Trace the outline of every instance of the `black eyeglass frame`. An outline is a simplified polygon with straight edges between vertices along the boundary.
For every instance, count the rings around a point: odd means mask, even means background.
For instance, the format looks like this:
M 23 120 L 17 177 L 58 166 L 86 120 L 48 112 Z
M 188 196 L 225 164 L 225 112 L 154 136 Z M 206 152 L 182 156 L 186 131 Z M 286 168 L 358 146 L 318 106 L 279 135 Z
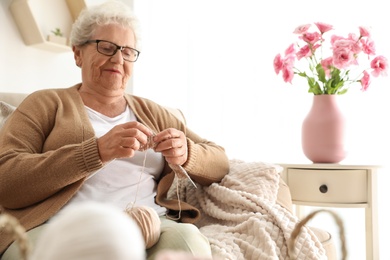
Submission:
M 106 40 L 102 40 L 96 39 L 98 40 L 88 40 L 83 44 L 96 43 L 96 49 L 99 53 L 110 57 L 114 56 L 117 52 L 119 49 L 123 54 L 122 50 L 127 49 L 129 49 L 136 52 L 136 56 L 135 60 L 131 60 L 127 59 L 122 55 L 124 60 L 130 62 L 136 62 L 141 52 L 133 48 L 126 46 L 120 46 L 112 42 Z M 115 46 L 116 46 L 116 48 L 113 54 L 109 55 L 110 54 L 103 53 L 100 51 L 99 50 L 99 42 L 104 42 L 109 43 Z

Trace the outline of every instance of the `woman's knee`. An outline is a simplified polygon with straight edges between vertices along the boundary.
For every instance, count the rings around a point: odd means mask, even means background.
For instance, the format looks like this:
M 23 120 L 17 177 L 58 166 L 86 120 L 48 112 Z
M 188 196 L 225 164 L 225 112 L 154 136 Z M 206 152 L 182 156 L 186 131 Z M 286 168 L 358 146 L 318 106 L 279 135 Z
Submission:
M 182 223 L 177 223 L 176 225 L 172 225 L 161 229 L 161 236 L 166 240 L 175 240 L 178 245 L 182 244 L 181 247 L 191 247 L 191 245 L 200 243 L 204 243 L 208 245 L 209 247 L 209 243 L 208 240 L 200 231 L 196 226 L 192 224 Z
M 154 259 L 158 252 L 166 250 L 179 251 L 184 252 L 188 252 L 195 256 L 211 257 L 211 250 L 210 245 L 208 240 L 200 231 L 196 226 L 192 224 L 178 223 L 170 220 L 162 219 L 161 232 L 160 238 L 156 245 L 151 248 L 147 251 L 148 259 Z

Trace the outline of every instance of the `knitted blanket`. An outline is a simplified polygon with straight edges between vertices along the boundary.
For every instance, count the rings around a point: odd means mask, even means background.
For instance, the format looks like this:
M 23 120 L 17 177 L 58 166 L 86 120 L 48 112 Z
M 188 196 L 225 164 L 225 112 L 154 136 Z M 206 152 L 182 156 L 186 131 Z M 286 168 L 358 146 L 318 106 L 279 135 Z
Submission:
M 196 189 L 185 179 L 180 179 L 168 195 L 175 197 L 177 193 L 176 187 L 179 187 L 180 199 L 189 203 L 200 209 L 202 214 L 201 220 L 196 224 L 204 235 L 209 239 L 213 253 L 214 259 L 230 259 L 234 260 L 245 259 L 290 259 L 291 252 L 288 252 L 287 243 L 294 228 L 298 221 L 297 217 L 292 214 L 286 209 L 276 203 L 280 174 L 282 170 L 280 166 L 257 162 L 245 162 L 237 160 L 230 160 L 230 171 L 220 183 L 215 183 L 207 187 L 203 187 L 198 184 Z M 309 228 L 303 227 L 295 243 L 295 249 L 296 259 L 326 259 L 325 251 L 320 242 Z

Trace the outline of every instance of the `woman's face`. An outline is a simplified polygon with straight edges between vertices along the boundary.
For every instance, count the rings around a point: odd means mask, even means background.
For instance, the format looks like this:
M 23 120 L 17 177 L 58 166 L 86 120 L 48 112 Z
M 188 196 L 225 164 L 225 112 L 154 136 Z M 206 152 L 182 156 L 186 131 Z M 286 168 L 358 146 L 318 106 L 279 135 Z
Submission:
M 93 42 L 82 46 L 78 46 L 73 48 L 75 58 L 77 66 L 81 67 L 82 71 L 82 88 L 86 88 L 90 91 L 97 92 L 103 95 L 108 96 L 122 95 L 126 87 L 127 82 L 132 73 L 134 62 L 124 61 L 121 50 L 119 50 L 112 56 L 107 56 L 102 54 L 97 51 L 97 44 Z M 133 32 L 131 29 L 125 28 L 117 24 L 111 24 L 109 25 L 99 26 L 95 29 L 95 33 L 90 40 L 103 40 L 108 41 L 120 46 L 135 48 L 135 37 Z

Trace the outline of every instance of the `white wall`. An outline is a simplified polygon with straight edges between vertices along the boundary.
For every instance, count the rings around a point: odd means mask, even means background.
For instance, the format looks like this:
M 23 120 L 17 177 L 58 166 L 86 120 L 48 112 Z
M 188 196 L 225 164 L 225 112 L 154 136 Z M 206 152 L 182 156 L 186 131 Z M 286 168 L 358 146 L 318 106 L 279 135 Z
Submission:
M 75 65 L 72 52 L 58 53 L 37 49 L 37 48 L 25 45 L 8 8 L 11 0 L 2 0 L 0 3 L 0 29 L 2 33 L 0 44 L 0 76 L 1 80 L 0 87 L 0 91 L 9 92 L 29 92 L 43 88 L 58 88 L 70 86 L 76 83 L 80 82 L 80 69 Z M 48 20 L 47 22 L 53 24 L 52 28 L 64 25 L 64 21 L 70 19 L 70 14 L 61 9 L 62 4 L 54 5 L 56 9 L 51 12 L 58 12 L 58 16 L 62 18 L 57 21 Z M 60 0 L 51 0 L 50 3 L 55 2 L 60 3 Z M 42 15 L 39 15 L 38 20 L 42 20 Z

